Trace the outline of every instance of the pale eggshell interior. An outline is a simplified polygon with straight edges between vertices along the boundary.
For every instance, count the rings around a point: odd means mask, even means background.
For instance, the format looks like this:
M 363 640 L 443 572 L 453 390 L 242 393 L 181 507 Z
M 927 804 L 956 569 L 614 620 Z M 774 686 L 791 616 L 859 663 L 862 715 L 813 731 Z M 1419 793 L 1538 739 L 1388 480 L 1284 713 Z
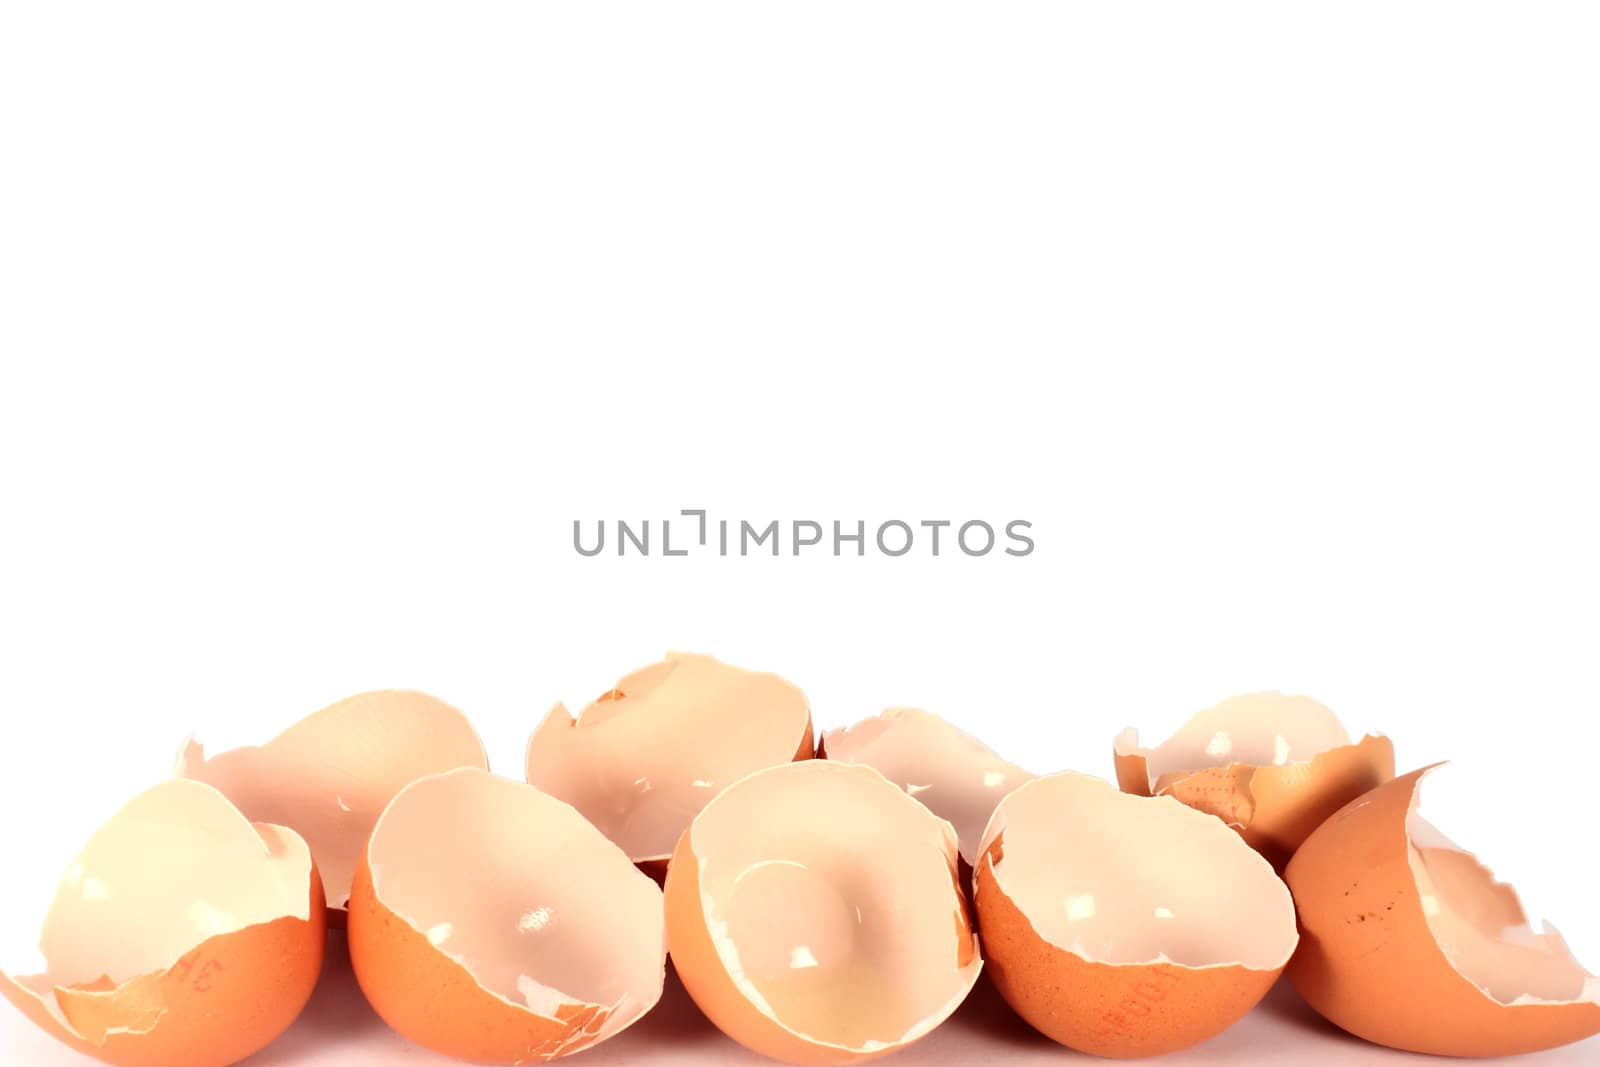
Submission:
M 893 708 L 851 727 L 828 732 L 823 739 L 828 759 L 871 766 L 954 826 L 959 839 L 961 855 L 972 864 L 981 836 L 999 799 L 1035 776 L 1000 757 L 980 741 L 937 716 L 916 708 Z
M 133 799 L 95 833 L 66 871 L 44 923 L 39 946 L 48 966 L 44 974 L 18 980 L 35 993 L 108 979 L 114 985 L 169 969 L 206 940 L 287 917 L 309 920 L 312 859 L 304 841 L 292 832 L 270 825 L 253 826 L 220 792 L 200 782 L 174 779 L 150 788 Z M 48 1006 L 59 1015 L 53 997 L 43 996 Z
M 1170 799 L 1126 795 L 1101 779 L 1064 771 L 1028 782 L 1001 802 L 984 836 L 984 854 L 998 838 L 1000 854 L 992 866 L 996 882 L 1047 942 L 1092 962 L 1118 964 L 1169 962 L 1192 968 L 1237 964 L 1256 971 L 1283 968 L 1299 940 L 1292 897 L 1270 865 L 1221 821 Z
M 773 674 L 747 671 L 702 655 L 672 653 L 663 661 L 631 673 L 574 719 L 558 704 L 534 732 L 527 747 L 527 779 L 533 785 L 573 805 L 637 861 L 666 859 L 693 818 L 721 788 L 755 770 L 791 761 L 810 730 L 809 705 L 799 688 Z
M 424 693 L 393 690 L 358 694 L 314 713 L 262 746 L 227 751 L 207 759 L 202 745 L 190 740 L 178 758 L 177 774 L 217 786 L 251 819 L 292 827 L 307 840 L 322 876 L 328 905 L 340 909 L 347 903 L 354 871 L 375 821 L 399 789 L 422 776 L 462 766 L 488 767 L 482 742 L 460 711 Z
M 706 809 L 692 827 L 691 849 L 700 862 L 702 902 L 721 961 L 744 995 L 783 1027 L 811 1042 L 864 1052 L 892 1047 L 917 1039 L 948 1015 L 972 987 L 980 967 L 954 877 L 955 843 L 951 828 L 871 769 L 823 761 L 805 761 L 751 775 Z
M 1408 824 L 1410 866 L 1430 932 L 1456 971 L 1500 1004 L 1600 1002 L 1600 979 L 1588 973 L 1572 954 L 1561 935 L 1546 923 L 1544 933 L 1534 931 L 1512 886 L 1497 882 L 1489 869 L 1427 822 L 1417 810 L 1420 787 L 1414 794 Z
M 1324 752 L 1351 744 L 1349 733 L 1330 709 L 1309 697 L 1271 692 L 1235 696 L 1195 714 L 1176 734 L 1152 750 L 1140 749 L 1137 731 L 1129 728 L 1116 741 L 1116 752 L 1121 755 L 1144 754 L 1152 787 L 1166 774 L 1241 764 L 1256 766 L 1281 766 L 1309 761 Z
M 549 1019 L 573 1003 L 613 1009 L 603 1037 L 625 1025 L 660 998 L 666 948 L 661 890 L 571 807 L 530 787 L 473 768 L 420 779 L 397 796 L 375 827 L 369 851 L 374 892 L 385 905 L 425 935 L 441 951 L 462 965 L 486 991 Z

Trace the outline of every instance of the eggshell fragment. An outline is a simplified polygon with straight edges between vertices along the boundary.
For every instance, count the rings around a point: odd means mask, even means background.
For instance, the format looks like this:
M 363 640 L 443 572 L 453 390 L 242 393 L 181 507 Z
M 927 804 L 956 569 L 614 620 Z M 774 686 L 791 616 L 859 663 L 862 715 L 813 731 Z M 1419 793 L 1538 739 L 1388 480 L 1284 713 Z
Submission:
M 670 653 L 663 662 L 634 671 L 574 718 L 558 703 L 532 734 L 526 750 L 527 780 L 534 786 L 573 805 L 640 864 L 658 865 L 666 860 L 689 822 L 720 789 L 752 771 L 814 755 L 810 710 L 802 691 L 774 674 L 742 670 L 705 655 Z
M 1331 1022 L 1366 1040 L 1403 1050 L 1449 1056 L 1505 1056 L 1547 1049 L 1600 1033 L 1600 979 L 1583 970 L 1556 931 L 1534 932 L 1513 889 L 1428 824 L 1417 812 L 1420 786 L 1431 767 L 1395 779 L 1345 807 L 1305 841 L 1285 872 L 1299 911 L 1305 939 L 1288 972 L 1302 998 Z
M 1284 968 L 1297 943 L 1294 909 L 1288 891 L 1267 862 L 1218 821 L 1168 798 L 1144 798 L 1121 793 L 1100 779 L 1064 771 L 1028 782 L 1000 802 L 983 837 L 974 892 L 991 975 L 1003 997 L 1030 1024 L 1057 1042 L 1100 1056 L 1123 1058 L 1158 1055 L 1184 1048 L 1223 1032 L 1259 1002 Z
M 323 960 L 326 920 L 320 880 L 304 840 L 286 827 L 250 823 L 221 793 L 202 783 L 171 779 L 136 796 L 96 833 L 66 871 L 43 927 L 40 945 L 46 972 L 19 978 L 0 972 L 0 993 L 42 1029 L 81 1053 L 121 1067 L 225 1067 L 265 1047 L 294 1022 L 315 988 Z
M 892 708 L 853 726 L 826 732 L 820 747 L 828 760 L 872 766 L 930 809 L 934 814 L 951 822 L 957 832 L 961 856 L 969 869 L 992 811 L 1001 798 L 1035 776 L 1004 760 L 980 741 L 935 715 L 916 708 Z
M 202 745 L 190 739 L 178 757 L 176 775 L 213 784 L 250 818 L 291 827 L 307 839 L 323 879 L 329 906 L 342 913 L 348 899 L 353 873 L 377 817 L 400 789 L 422 776 L 459 767 L 488 768 L 483 743 L 460 711 L 429 695 L 414 691 L 389 690 L 364 693 L 344 699 L 307 717 L 262 746 L 227 751 L 207 759 Z
M 1170 795 L 1188 806 L 1218 816 L 1280 869 L 1310 832 L 1347 802 L 1395 776 L 1393 745 L 1386 736 L 1368 735 L 1355 745 L 1333 712 L 1310 698 L 1271 692 L 1234 697 L 1195 715 L 1178 733 L 1155 749 L 1140 748 L 1137 729 L 1124 730 L 1114 744 L 1118 783 L 1125 792 L 1146 796 Z
M 349 945 L 355 975 L 372 1006 L 389 1025 L 413 1042 L 449 1056 L 484 1064 L 546 1061 L 586 1049 L 624 1030 L 658 1002 L 664 985 L 665 941 L 662 895 L 657 885 L 571 807 L 532 788 L 472 768 L 422 778 L 401 791 L 379 819 L 354 883 L 349 918 Z
M 701 811 L 680 841 L 667 876 L 666 895 L 670 947 L 676 970 L 699 1007 L 725 1033 L 758 1054 L 799 1065 L 846 1064 L 885 1055 L 922 1038 L 950 1015 L 970 991 L 983 965 L 956 874 L 957 846 L 953 829 L 871 768 L 809 760 L 757 772 L 728 787 Z

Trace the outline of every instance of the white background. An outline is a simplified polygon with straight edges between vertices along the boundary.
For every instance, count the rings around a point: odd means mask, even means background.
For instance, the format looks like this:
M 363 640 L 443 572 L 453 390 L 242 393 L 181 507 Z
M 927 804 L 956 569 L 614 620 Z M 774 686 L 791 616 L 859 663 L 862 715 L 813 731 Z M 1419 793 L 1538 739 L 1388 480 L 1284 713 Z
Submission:
M 485 735 L 496 770 L 519 775 L 522 741 L 551 701 L 583 702 L 670 647 L 782 672 L 805 688 L 824 727 L 911 702 L 945 714 L 1030 768 L 1110 772 L 1110 739 L 1126 724 L 1163 737 L 1193 711 L 1233 692 L 1282 687 L 1322 698 L 1353 728 L 1391 734 L 1403 767 L 1455 759 L 1429 786 L 1428 813 L 1526 890 L 1593 968 L 1600 957 L 1592 770 L 1600 737 L 1596 357 L 1600 352 L 1600 19 L 1589 4 L 1106 5 L 449 5 L 93 6 L 23 3 L 0 14 L 0 714 L 0 945 L 26 953 L 59 871 L 95 824 L 158 776 L 191 730 L 213 747 L 263 740 L 304 713 L 366 687 L 423 687 L 465 708 Z M 572 520 L 659 518 L 699 506 L 730 519 L 1030 519 L 1038 548 L 1030 557 L 581 559 L 570 546 Z M 19 1038 L 13 1013 L 0 1013 L 0 1043 Z

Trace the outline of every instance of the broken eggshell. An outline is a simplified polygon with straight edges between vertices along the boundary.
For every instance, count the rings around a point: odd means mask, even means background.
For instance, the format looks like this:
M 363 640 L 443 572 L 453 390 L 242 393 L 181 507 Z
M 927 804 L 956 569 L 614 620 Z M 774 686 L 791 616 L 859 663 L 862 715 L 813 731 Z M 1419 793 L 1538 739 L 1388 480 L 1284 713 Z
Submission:
M 321 884 L 305 841 L 287 827 L 250 823 L 220 792 L 203 783 L 172 779 L 139 794 L 98 830 L 68 868 L 44 923 L 40 945 L 46 972 L 21 978 L 0 973 L 0 993 L 45 1031 L 80 1052 L 119 1067 L 225 1067 L 261 1050 L 289 1027 L 308 1001 L 321 971 L 327 923 Z
M 1034 779 L 1000 801 L 985 833 L 976 874 L 975 898 L 991 976 L 1005 1000 L 1031 1025 L 1059 1043 L 1096 1055 L 1121 1058 L 1159 1055 L 1191 1046 L 1227 1029 L 1262 1000 L 1288 961 L 1298 941 L 1291 895 L 1266 861 L 1217 820 L 1169 799 L 1128 796 L 1099 778 L 1064 772 Z
M 1417 802 L 1428 767 L 1391 781 L 1344 808 L 1306 839 L 1285 874 L 1298 908 L 1305 939 L 1289 968 L 1290 979 L 1307 1003 L 1334 1024 L 1368 1041 L 1398 1049 L 1447 1056 L 1507 1056 L 1547 1049 L 1600 1033 L 1600 979 L 1583 970 L 1554 929 L 1534 932 L 1512 887 L 1501 883 L 1471 854 L 1454 845 L 1420 816 Z
M 814 760 L 761 770 L 730 786 L 701 811 L 681 839 L 667 875 L 666 896 L 670 950 L 677 973 L 701 1010 L 726 1034 L 760 1055 L 800 1065 L 845 1064 L 887 1055 L 927 1035 L 961 1004 L 983 967 L 956 871 L 957 847 L 953 829 L 871 768 Z
M 969 871 L 983 832 L 998 801 L 1034 775 L 1002 759 L 982 742 L 935 715 L 917 708 L 889 708 L 876 717 L 824 734 L 819 751 L 827 760 L 871 766 L 955 827 L 958 837 L 961 856 Z
M 703 655 L 669 653 L 665 660 L 630 673 L 573 719 L 562 704 L 556 705 L 531 735 L 526 752 L 527 782 L 573 805 L 635 860 L 657 876 L 689 822 L 720 789 L 754 770 L 814 756 L 814 740 L 809 706 L 802 691 L 777 675 L 744 670 Z
M 572 807 L 529 786 L 473 769 L 461 769 L 419 779 L 400 792 L 379 819 L 353 885 L 348 930 L 353 970 L 371 1005 L 392 1028 L 420 1046 L 473 1062 L 511 1064 L 555 1059 L 591 1047 L 630 1026 L 659 1001 L 664 982 L 665 932 L 661 890 Z
M 1170 739 L 1153 749 L 1141 748 L 1136 728 L 1125 730 L 1114 742 L 1117 782 L 1125 792 L 1145 796 L 1169 795 L 1189 806 L 1219 817 L 1280 869 L 1299 845 L 1320 823 L 1349 801 L 1395 776 L 1393 745 L 1387 737 L 1369 734 L 1356 744 L 1330 709 L 1308 697 L 1266 692 L 1233 697 L 1196 714 Z
M 223 792 L 250 819 L 292 827 L 306 839 L 322 875 L 326 900 L 337 913 L 345 909 L 354 870 L 377 817 L 401 788 L 422 776 L 464 766 L 487 769 L 484 745 L 461 711 L 425 693 L 387 689 L 354 695 L 310 715 L 262 746 L 239 748 L 207 758 L 203 746 L 191 738 L 179 754 L 176 775 L 209 783 Z

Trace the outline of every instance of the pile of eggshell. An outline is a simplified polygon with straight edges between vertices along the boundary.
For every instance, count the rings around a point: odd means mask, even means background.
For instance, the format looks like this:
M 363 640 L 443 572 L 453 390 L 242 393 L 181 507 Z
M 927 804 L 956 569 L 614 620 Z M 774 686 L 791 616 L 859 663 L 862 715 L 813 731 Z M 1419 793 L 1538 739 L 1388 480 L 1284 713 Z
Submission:
M 1311 1007 L 1345 1030 L 1378 1044 L 1427 1053 L 1476 1056 L 1532 1052 L 1600 1033 L 1600 987 L 1553 932 L 1533 932 L 1512 890 L 1417 816 L 1422 770 L 1395 778 L 1392 743 L 1377 735 L 1353 743 L 1331 711 L 1308 698 L 1257 693 L 1202 711 L 1171 739 L 1146 750 L 1131 729 L 1114 742 L 1116 786 L 1075 772 L 1032 776 L 932 714 L 901 708 L 815 740 L 806 697 L 788 681 L 677 653 L 625 677 L 575 719 L 557 705 L 529 739 L 525 784 L 489 774 L 481 740 L 459 711 L 420 692 L 363 693 L 318 712 L 263 746 L 212 755 L 187 743 L 172 778 L 137 796 L 95 834 L 65 875 L 41 933 L 46 974 L 0 978 L 0 992 L 41 1027 L 83 1053 L 123 1067 L 224 1067 L 265 1046 L 289 1026 L 308 1000 L 321 969 L 327 924 L 345 925 L 356 979 L 379 1016 L 414 1043 L 468 1061 L 511 1064 L 553 1059 L 594 1046 L 639 1020 L 661 997 L 667 953 L 693 999 L 718 1028 L 757 1053 L 797 1064 L 841 1064 L 892 1053 L 929 1034 L 961 1004 L 986 964 L 1003 998 L 1033 1026 L 1064 1046 L 1113 1058 L 1162 1054 L 1213 1037 L 1251 1010 L 1284 970 Z

